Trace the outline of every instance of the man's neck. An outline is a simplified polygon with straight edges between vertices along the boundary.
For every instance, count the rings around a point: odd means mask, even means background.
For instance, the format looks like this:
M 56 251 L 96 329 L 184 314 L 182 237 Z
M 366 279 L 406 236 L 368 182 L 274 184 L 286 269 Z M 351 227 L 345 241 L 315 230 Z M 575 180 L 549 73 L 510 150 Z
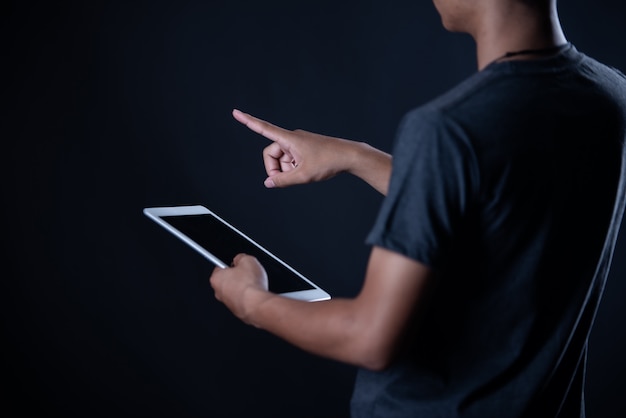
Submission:
M 562 31 L 555 6 L 548 11 L 543 11 L 526 8 L 519 2 L 514 5 L 505 9 L 493 9 L 482 16 L 482 21 L 478 26 L 479 30 L 472 34 L 476 42 L 477 50 L 478 69 L 481 70 L 494 61 L 529 59 L 536 59 L 545 56 L 545 49 L 565 44 L 567 41 Z M 528 53 L 506 57 L 506 53 L 528 50 L 544 50 L 536 53 Z

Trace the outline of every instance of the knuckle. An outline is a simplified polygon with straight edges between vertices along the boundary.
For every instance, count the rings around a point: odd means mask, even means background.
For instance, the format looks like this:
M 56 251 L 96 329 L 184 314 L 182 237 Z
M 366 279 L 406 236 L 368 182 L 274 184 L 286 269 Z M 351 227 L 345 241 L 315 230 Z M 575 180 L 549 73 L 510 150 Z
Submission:
M 277 158 L 284 154 L 283 150 L 282 149 L 279 144 L 275 142 L 265 147 L 263 151 L 263 155 L 268 156 L 273 158 Z

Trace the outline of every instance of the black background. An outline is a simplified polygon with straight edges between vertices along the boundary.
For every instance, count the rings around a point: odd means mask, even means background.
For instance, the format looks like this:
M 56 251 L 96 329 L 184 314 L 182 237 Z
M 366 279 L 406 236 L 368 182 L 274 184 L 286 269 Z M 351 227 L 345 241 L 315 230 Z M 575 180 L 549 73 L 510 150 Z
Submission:
M 3 325 L 1 416 L 127 416 L 346 417 L 355 369 L 303 353 L 272 336 L 242 324 L 214 300 L 208 282 L 211 265 L 142 215 L 143 206 L 204 204 L 258 240 L 335 296 L 353 296 L 359 289 L 368 252 L 363 242 L 382 198 L 355 179 L 343 175 L 329 182 L 283 190 L 266 190 L 260 152 L 267 142 L 236 123 L 229 114 L 234 106 L 294 130 L 298 128 L 365 141 L 389 151 L 397 124 L 404 112 L 433 98 L 475 71 L 473 43 L 468 36 L 446 33 L 429 1 L 228 1 L 3 2 L 1 14 L 3 91 L 2 144 L 2 211 L 4 255 L 0 293 Z M 626 239 L 622 231 L 604 300 L 591 339 L 587 394 L 589 417 L 624 417 L 625 351 Z M 568 38 L 582 51 L 610 65 L 626 70 L 626 6 L 619 0 L 592 1 L 574 0 L 561 2 L 561 19 Z

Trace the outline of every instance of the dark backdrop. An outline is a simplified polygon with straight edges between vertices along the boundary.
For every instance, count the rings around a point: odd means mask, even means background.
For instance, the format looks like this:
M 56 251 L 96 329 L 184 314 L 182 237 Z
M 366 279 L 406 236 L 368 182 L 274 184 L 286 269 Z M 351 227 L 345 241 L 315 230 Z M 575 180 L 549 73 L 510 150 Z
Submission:
M 4 110 L 2 120 L 2 198 L 4 257 L 1 282 L 3 334 L 1 414 L 79 417 L 139 416 L 346 417 L 355 369 L 306 354 L 267 334 L 237 322 L 212 296 L 207 280 L 212 266 L 141 215 L 143 206 L 205 204 L 273 250 L 335 296 L 354 296 L 361 284 L 368 248 L 362 243 L 382 200 L 373 190 L 346 175 L 321 184 L 284 190 L 266 190 L 260 153 L 266 142 L 235 123 L 229 113 L 234 106 L 282 125 L 367 141 L 389 151 L 396 126 L 403 113 L 455 85 L 475 70 L 473 43 L 467 36 L 445 33 L 430 1 L 218 1 L 3 2 L 1 19 Z M 589 417 L 624 417 L 625 351 L 626 238 L 623 233 L 591 342 L 588 390 Z M 591 1 L 571 0 L 560 5 L 564 28 L 578 49 L 622 70 L 626 69 L 626 8 L 620 0 Z

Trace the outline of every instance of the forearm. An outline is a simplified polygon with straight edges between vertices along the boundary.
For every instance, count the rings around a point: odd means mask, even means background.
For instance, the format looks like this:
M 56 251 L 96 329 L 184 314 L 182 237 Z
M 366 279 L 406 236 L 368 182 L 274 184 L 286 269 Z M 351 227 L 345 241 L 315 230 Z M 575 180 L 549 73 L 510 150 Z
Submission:
M 369 341 L 368 321 L 364 320 L 363 311 L 359 311 L 359 302 L 355 299 L 335 299 L 319 302 L 303 302 L 260 291 L 258 296 L 261 300 L 249 314 L 246 322 L 265 330 L 311 353 L 354 365 L 372 369 L 379 369 L 383 367 L 381 360 L 381 353 L 376 351 L 380 347 L 373 341 Z
M 347 145 L 349 149 L 346 173 L 347 172 L 360 178 L 382 194 L 386 196 L 391 175 L 392 163 L 392 156 L 365 143 L 350 141 Z
M 391 156 L 365 143 L 317 134 L 301 130 L 290 131 L 276 126 L 235 109 L 232 114 L 238 121 L 244 124 L 250 129 L 264 136 L 274 142 L 265 148 L 263 154 L 265 166 L 268 176 L 265 182 L 266 187 L 285 187 L 319 181 L 328 179 L 341 172 L 348 172 L 362 179 L 382 194 L 386 194 L 391 174 Z
M 256 258 L 243 254 L 237 255 L 233 260 L 233 266 L 225 269 L 216 267 L 210 279 L 216 298 L 222 302 L 238 317 L 245 322 L 267 331 L 309 352 L 369 369 L 382 370 L 390 364 L 411 321 L 431 275 L 429 268 L 412 259 L 379 247 L 373 247 L 363 287 L 358 296 L 352 299 L 335 299 L 319 302 L 302 302 L 277 295 L 268 291 L 268 276 Z

